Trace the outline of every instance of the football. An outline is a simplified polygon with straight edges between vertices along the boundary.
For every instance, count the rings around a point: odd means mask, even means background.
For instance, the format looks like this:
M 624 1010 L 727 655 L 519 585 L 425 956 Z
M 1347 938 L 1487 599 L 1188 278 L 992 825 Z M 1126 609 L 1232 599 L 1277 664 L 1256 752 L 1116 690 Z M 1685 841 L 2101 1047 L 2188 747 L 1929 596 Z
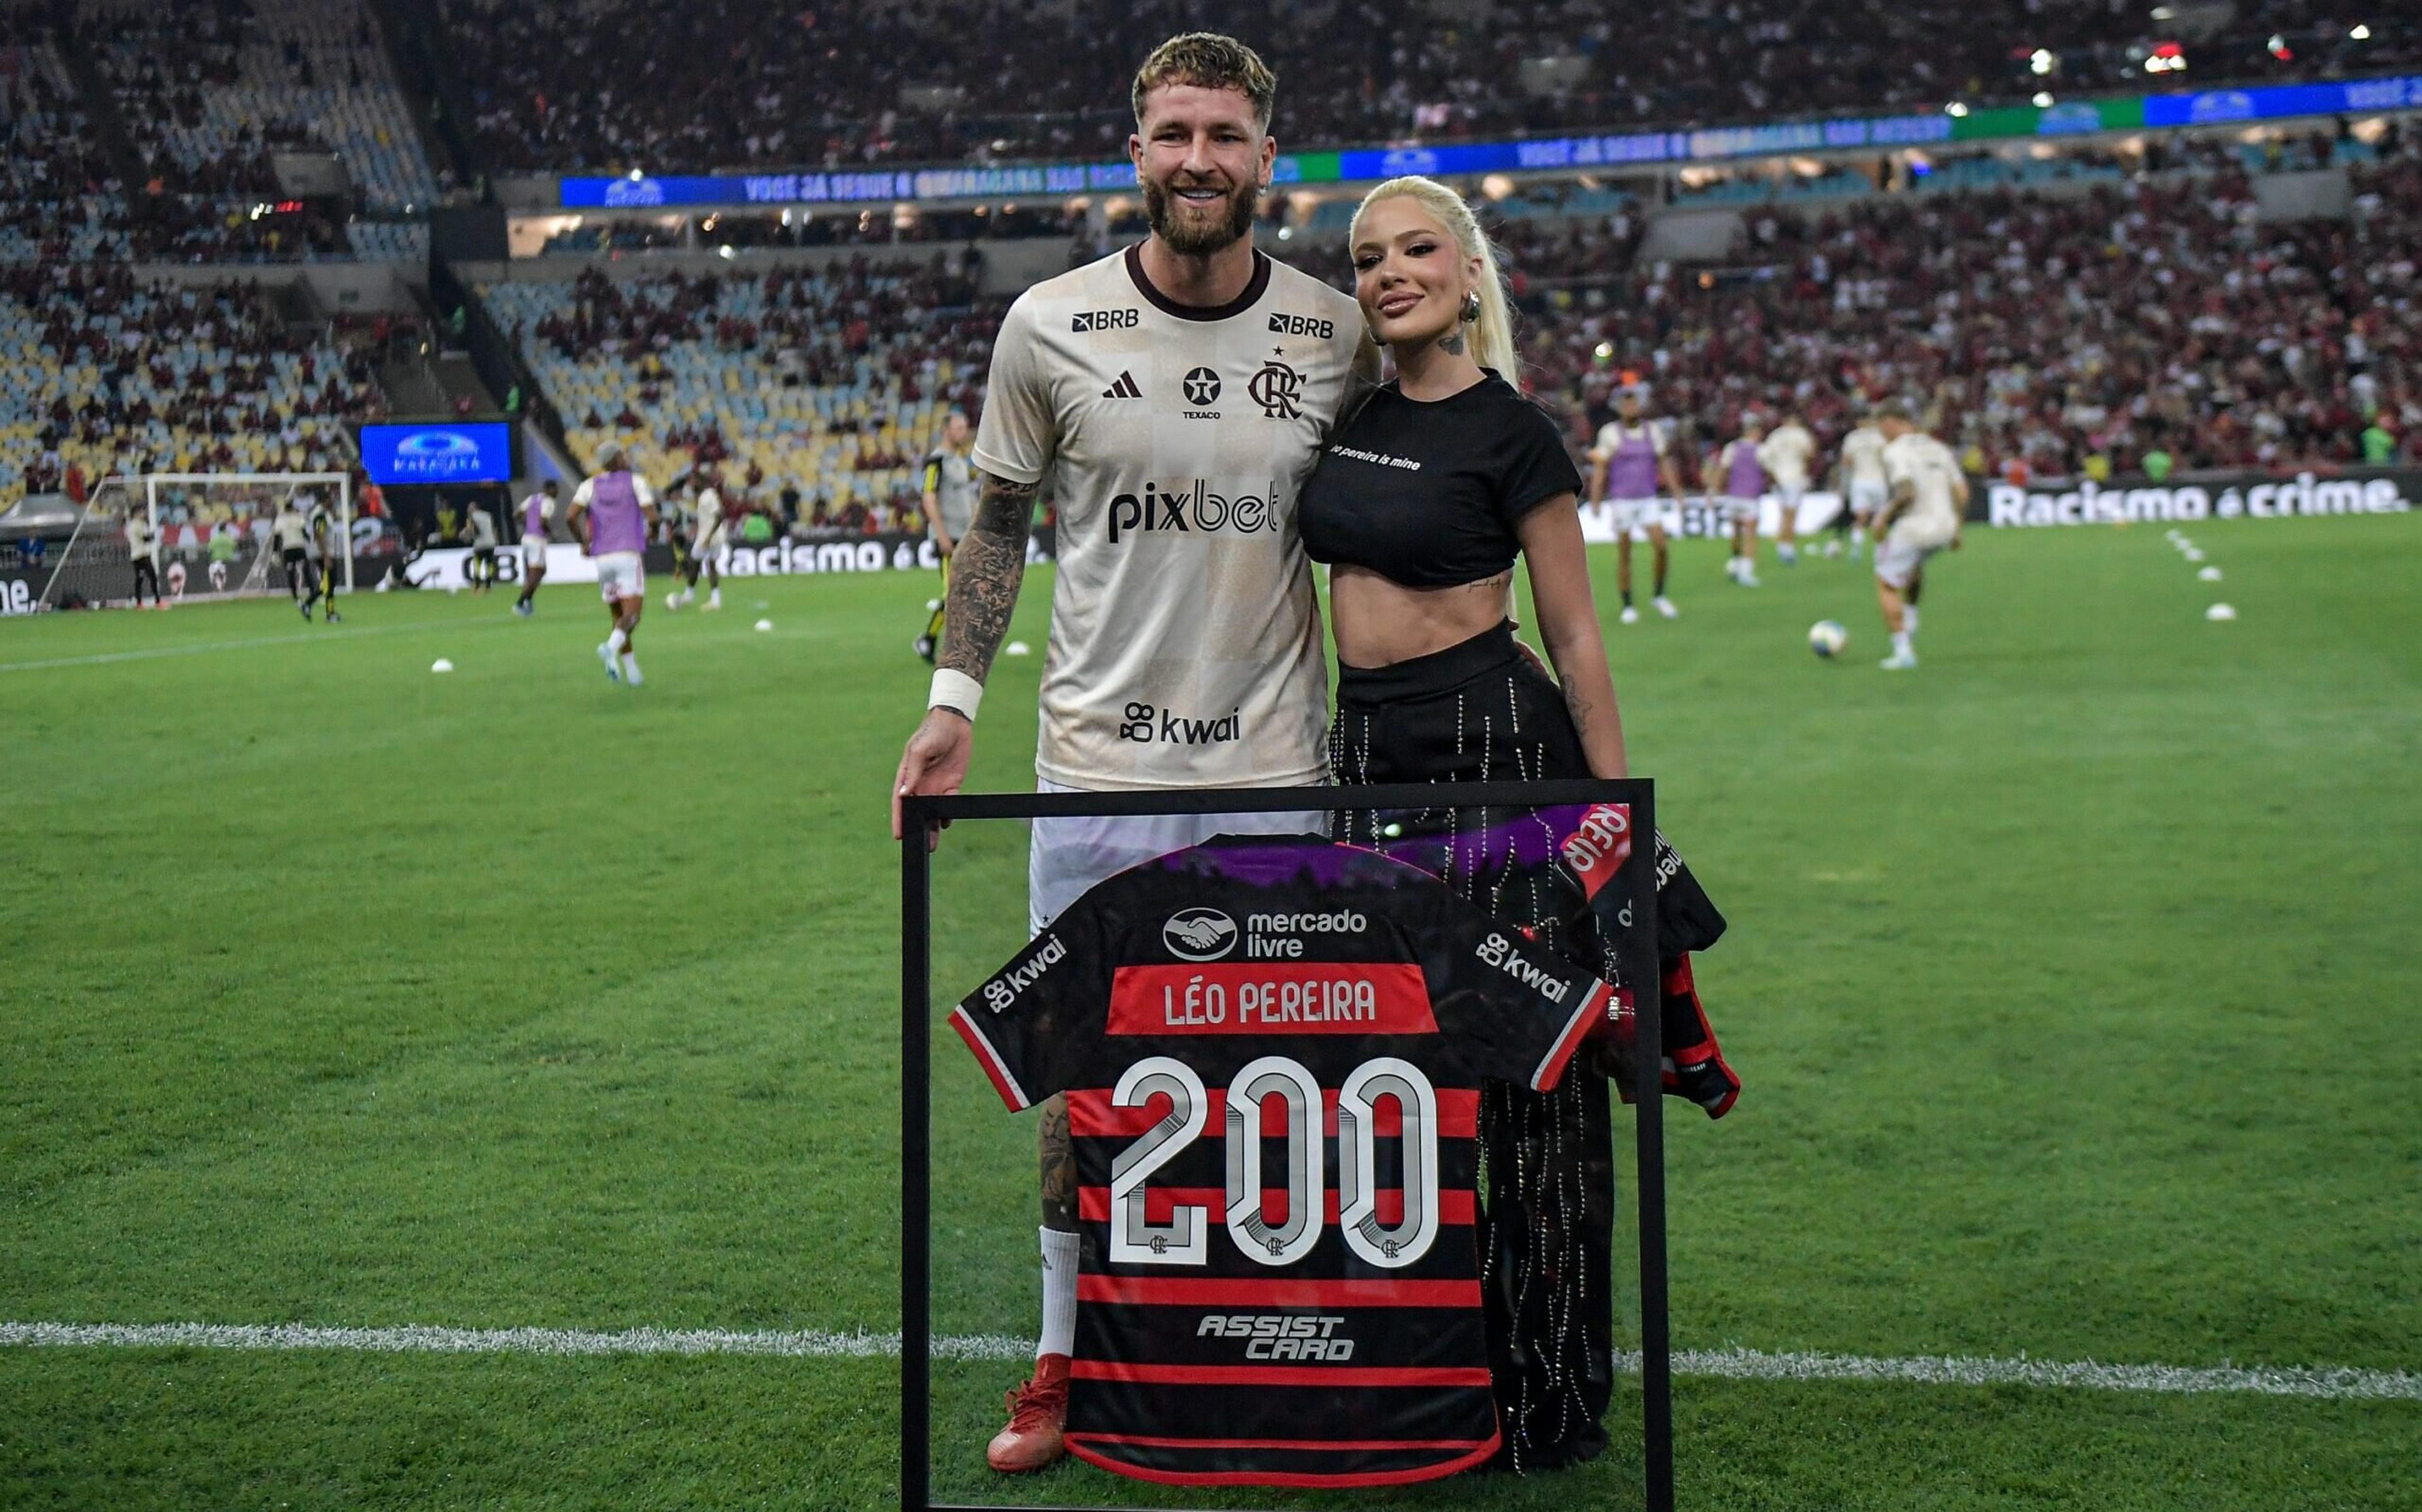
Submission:
M 1847 646 L 1848 631 L 1839 622 L 1828 619 L 1818 621 L 1811 627 L 1808 636 L 1810 649 L 1820 658 L 1830 659 L 1841 653 Z

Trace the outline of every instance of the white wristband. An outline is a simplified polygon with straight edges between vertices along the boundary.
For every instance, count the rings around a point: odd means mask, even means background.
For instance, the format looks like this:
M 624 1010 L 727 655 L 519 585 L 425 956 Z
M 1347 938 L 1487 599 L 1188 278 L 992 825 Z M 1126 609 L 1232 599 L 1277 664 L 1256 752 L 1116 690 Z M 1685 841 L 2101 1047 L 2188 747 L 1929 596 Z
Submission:
M 977 714 L 983 693 L 983 685 L 971 677 L 953 669 L 940 668 L 934 672 L 928 702 L 928 708 L 946 708 L 960 713 L 971 723 Z

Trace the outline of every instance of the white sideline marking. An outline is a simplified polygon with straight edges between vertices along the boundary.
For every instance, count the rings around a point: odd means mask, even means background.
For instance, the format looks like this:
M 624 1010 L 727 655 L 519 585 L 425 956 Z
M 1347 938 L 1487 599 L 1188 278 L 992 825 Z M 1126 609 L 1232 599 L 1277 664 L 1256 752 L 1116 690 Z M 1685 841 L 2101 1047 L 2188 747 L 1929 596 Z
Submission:
M 901 1348 L 898 1333 L 641 1329 L 598 1332 L 529 1328 L 474 1330 L 430 1326 L 354 1328 L 282 1325 L 0 1323 L 0 1347 L 190 1348 L 244 1350 L 322 1349 L 380 1352 L 501 1353 L 562 1356 L 725 1354 L 806 1358 L 872 1358 L 896 1356 Z M 949 1359 L 1031 1359 L 1033 1341 L 980 1335 L 935 1338 L 933 1354 Z
M 341 1328 L 300 1325 L 86 1324 L 0 1322 L 0 1347 L 333 1350 L 424 1353 L 497 1353 L 557 1356 L 719 1354 L 798 1358 L 888 1358 L 901 1350 L 898 1333 L 640 1329 L 614 1332 L 537 1329 L 471 1330 L 427 1326 Z M 2180 1394 L 2247 1394 L 2336 1400 L 2422 1400 L 2422 1373 L 2321 1367 L 2197 1367 L 1950 1356 L 1895 1358 L 1734 1350 L 1675 1350 L 1672 1361 L 1676 1376 L 1765 1380 L 1879 1381 L 1963 1386 L 2012 1384 L 2047 1388 Z M 1024 1360 L 1031 1357 L 1032 1341 L 999 1335 L 956 1335 L 933 1340 L 934 1357 L 953 1360 Z M 1622 1356 L 1621 1368 L 1638 1370 L 1639 1355 Z
M 2190 1394 L 2238 1393 L 2337 1400 L 2367 1399 L 2422 1400 L 2422 1373 L 2333 1367 L 2202 1367 L 1952 1356 L 1883 1358 L 1819 1353 L 1774 1353 L 1735 1348 L 1722 1351 L 1675 1350 L 1672 1362 L 1675 1375 L 1769 1380 L 1882 1381 L 1949 1385 L 2017 1384 L 2049 1388 Z M 1627 1364 L 1637 1369 L 1636 1354 Z
M 0 662 L 0 673 L 103 664 L 307 642 L 343 643 L 371 636 L 443 628 L 468 629 L 480 628 L 486 621 L 446 618 L 344 629 L 332 634 L 322 631 L 233 640 L 149 647 L 133 650 L 16 662 Z

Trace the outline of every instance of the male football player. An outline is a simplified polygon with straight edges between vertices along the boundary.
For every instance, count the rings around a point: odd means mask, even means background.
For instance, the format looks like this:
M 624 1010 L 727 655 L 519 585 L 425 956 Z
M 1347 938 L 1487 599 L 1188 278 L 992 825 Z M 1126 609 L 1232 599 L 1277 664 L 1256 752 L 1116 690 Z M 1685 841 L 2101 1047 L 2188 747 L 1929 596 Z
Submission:
M 1720 449 L 1707 464 L 1703 485 L 1722 498 L 1722 507 L 1731 525 L 1732 553 L 1726 563 L 1726 573 L 1739 585 L 1753 587 L 1760 585 L 1754 572 L 1760 501 L 1769 482 L 1758 454 L 1764 432 L 1761 421 L 1753 413 L 1743 414 L 1741 435 Z
M 1810 464 L 1816 449 L 1815 440 L 1795 413 L 1786 412 L 1782 422 L 1757 447 L 1758 461 L 1771 478 L 1780 507 L 1777 544 L 1778 558 L 1785 567 L 1798 564 L 1797 516 L 1810 478 Z
M 1634 386 L 1624 389 L 1618 400 L 1618 417 L 1601 428 L 1590 455 L 1590 503 L 1611 498 L 1612 522 L 1615 528 L 1622 624 L 1635 624 L 1640 617 L 1633 601 L 1632 554 L 1634 532 L 1644 529 L 1654 556 L 1653 605 L 1663 617 L 1674 618 L 1678 613 L 1665 592 L 1671 554 L 1663 505 L 1658 494 L 1660 484 L 1678 504 L 1682 490 L 1679 471 L 1670 454 L 1665 435 L 1653 422 L 1644 421 L 1640 390 Z
M 929 624 L 914 645 L 920 656 L 934 662 L 946 624 L 945 600 L 948 593 L 952 554 L 972 522 L 979 475 L 968 451 L 973 432 L 964 413 L 952 409 L 945 418 L 941 444 L 926 457 L 923 468 L 922 511 L 929 538 L 936 543 L 944 597 L 929 602 Z
M 1970 490 L 1952 451 L 1941 442 L 1916 429 L 1907 410 L 1895 403 L 1880 409 L 1878 426 L 1888 441 L 1882 457 L 1891 492 L 1876 518 L 1877 547 L 1874 567 L 1882 618 L 1892 640 L 1893 653 L 1880 663 L 1885 670 L 1911 670 L 1919 663 L 1913 648 L 1925 562 L 1942 549 L 1958 549 Z
M 1314 586 L 1295 521 L 1298 491 L 1360 372 L 1376 375 L 1355 301 L 1253 247 L 1256 204 L 1273 176 L 1275 77 L 1252 50 L 1225 36 L 1194 32 L 1167 40 L 1143 62 L 1130 90 L 1137 129 L 1128 142 L 1151 231 L 1140 244 L 1032 287 L 1014 304 L 998 337 L 972 460 L 981 475 L 974 516 L 954 545 L 943 637 L 925 719 L 904 750 L 895 794 L 950 793 L 965 781 L 983 685 L 1016 605 L 1038 482 L 1050 472 L 1060 507 L 1051 635 L 1042 678 L 1038 785 L 1045 791 L 1312 785 L 1325 777 L 1326 668 Z M 1040 1469 L 1061 1457 L 1076 1312 L 1077 1196 L 1067 1106 L 1058 1098 L 1044 1104 L 1041 1138 L 1045 1303 L 1035 1375 L 1012 1396 L 1011 1420 L 986 1452 L 1000 1472 Z M 1323 831 L 1326 816 L 1306 813 L 1036 820 L 1029 858 L 1030 923 L 1037 933 L 1093 884 L 1137 863 L 1219 834 Z
M 1884 474 L 1883 456 L 1886 441 L 1871 413 L 1843 438 L 1839 460 L 1840 482 L 1845 491 L 1845 514 L 1848 527 L 1850 554 L 1855 560 L 1864 547 L 1872 519 L 1890 493 Z
M 148 510 L 135 510 L 129 513 L 126 529 L 128 552 L 134 583 L 134 604 L 140 609 L 147 583 L 154 609 L 165 609 L 161 594 L 158 566 L 158 541 Z
M 311 590 L 301 605 L 302 616 L 307 623 L 313 603 L 323 604 L 323 624 L 342 622 L 335 603 L 338 556 L 345 549 L 335 515 L 323 504 L 314 503 L 306 517 L 306 555 L 305 577 Z
M 281 503 L 272 523 L 273 537 L 279 553 L 281 570 L 286 579 L 291 600 L 301 606 L 310 576 L 307 521 L 297 504 L 295 494 L 290 491 Z M 309 617 L 308 607 L 304 607 L 303 612 L 306 620 Z
M 709 581 L 710 594 L 706 610 L 721 609 L 719 555 L 728 546 L 728 524 L 720 493 L 710 477 L 693 479 L 688 542 L 682 570 L 685 585 L 668 602 L 673 610 L 696 601 L 696 587 L 702 569 Z
M 644 680 L 631 647 L 645 603 L 643 552 L 656 522 L 654 496 L 645 480 L 630 471 L 621 444 L 609 441 L 598 453 L 598 472 L 581 483 L 574 492 L 567 522 L 597 567 L 601 594 L 613 625 L 608 637 L 596 649 L 609 678 L 637 687 Z
M 559 484 L 553 478 L 543 481 L 541 491 L 523 501 L 520 549 L 523 578 L 523 588 L 514 607 L 515 613 L 526 619 L 533 614 L 535 595 L 545 575 L 548 528 L 558 497 Z
M 495 520 L 482 501 L 474 500 L 466 508 L 466 520 L 457 538 L 470 542 L 471 551 L 466 576 L 473 594 L 483 594 L 492 590 L 497 576 L 497 549 L 499 537 Z

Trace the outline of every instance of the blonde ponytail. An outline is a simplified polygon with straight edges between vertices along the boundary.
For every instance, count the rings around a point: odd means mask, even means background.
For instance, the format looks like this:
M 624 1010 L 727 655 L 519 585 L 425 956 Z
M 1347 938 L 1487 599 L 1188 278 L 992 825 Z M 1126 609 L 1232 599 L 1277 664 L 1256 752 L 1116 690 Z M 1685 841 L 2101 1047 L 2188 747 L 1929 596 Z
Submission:
M 1358 207 L 1348 239 L 1349 246 L 1359 238 L 1361 218 L 1376 201 L 1401 196 L 1416 199 L 1439 222 L 1466 258 L 1477 257 L 1481 264 L 1478 292 L 1480 308 L 1477 319 L 1470 323 L 1470 351 L 1480 366 L 1496 370 L 1508 383 L 1519 384 L 1519 357 L 1514 335 L 1511 305 L 1495 250 L 1467 202 L 1452 189 L 1425 176 L 1406 176 L 1384 180 L 1369 191 Z

